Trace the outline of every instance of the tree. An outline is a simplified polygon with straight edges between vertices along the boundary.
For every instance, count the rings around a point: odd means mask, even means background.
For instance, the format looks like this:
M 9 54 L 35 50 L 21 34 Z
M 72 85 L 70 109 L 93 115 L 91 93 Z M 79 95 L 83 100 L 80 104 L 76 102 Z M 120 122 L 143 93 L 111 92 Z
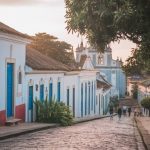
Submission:
M 89 42 L 94 46 L 98 48 L 98 50 L 103 51 L 105 46 L 111 42 L 118 41 L 121 39 L 128 39 L 132 41 L 137 44 L 141 56 L 144 57 L 144 61 L 149 59 L 150 57 L 150 16 L 149 18 L 150 10 L 150 0 L 65 0 L 66 8 L 66 16 L 67 28 L 68 32 L 77 32 L 81 34 L 86 36 Z
M 131 94 L 132 92 L 132 97 L 133 99 L 137 99 L 138 97 L 138 87 L 137 83 L 136 83 L 132 85 Z
M 73 63 L 74 63 L 74 57 L 73 50 L 71 45 L 63 41 L 59 41 L 57 37 L 44 33 L 39 33 L 34 36 L 33 35 L 33 40 L 29 46 L 37 50 L 45 55 L 55 59 L 65 64 L 69 65 Z
M 122 67 L 125 72 L 126 72 L 126 75 L 131 76 L 138 75 L 142 76 L 140 75 L 150 74 L 150 59 L 149 59 L 144 56 L 143 56 L 142 52 L 141 54 L 139 49 L 132 49 L 131 54 L 131 56 L 127 59 L 125 64 Z
M 149 118 L 150 116 L 150 97 L 148 97 L 144 98 L 141 102 L 141 104 L 144 108 L 149 110 Z

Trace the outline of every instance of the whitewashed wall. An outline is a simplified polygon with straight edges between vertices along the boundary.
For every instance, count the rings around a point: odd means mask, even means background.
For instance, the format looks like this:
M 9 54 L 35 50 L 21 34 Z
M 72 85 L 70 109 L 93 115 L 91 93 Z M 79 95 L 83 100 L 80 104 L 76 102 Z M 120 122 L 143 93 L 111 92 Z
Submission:
M 43 83 L 44 85 L 44 97 L 46 100 L 46 96 L 50 97 L 49 96 L 49 86 L 50 80 L 52 81 L 53 85 L 53 98 L 57 99 L 57 86 L 58 80 L 59 80 L 61 84 L 60 101 L 63 101 L 64 95 L 63 96 L 64 89 L 63 91 L 64 83 L 64 73 L 62 72 L 49 72 L 45 73 L 39 72 L 40 73 L 36 72 L 38 73 L 27 73 L 26 76 L 26 83 L 25 87 L 26 87 L 25 93 L 26 107 L 26 121 L 28 121 L 29 114 L 28 110 L 29 94 L 29 86 L 33 86 L 33 99 L 34 101 L 37 97 L 38 101 L 40 98 L 40 84 Z M 38 85 L 38 89 L 36 92 L 36 85 Z M 47 87 L 47 91 L 46 93 L 46 89 Z M 47 93 L 48 95 L 46 95 Z
M 7 62 L 14 63 L 14 105 L 18 105 L 24 103 L 23 94 L 23 86 L 25 82 L 24 78 L 25 76 L 24 72 L 25 60 L 25 53 L 26 45 L 28 42 L 21 38 L 14 36 L 2 33 L 0 33 L 0 77 L 0 87 L 1 91 L 0 98 L 0 110 L 2 110 L 6 109 L 7 91 L 7 86 L 6 88 L 7 82 Z M 19 67 L 22 73 L 22 85 L 18 85 L 18 75 Z

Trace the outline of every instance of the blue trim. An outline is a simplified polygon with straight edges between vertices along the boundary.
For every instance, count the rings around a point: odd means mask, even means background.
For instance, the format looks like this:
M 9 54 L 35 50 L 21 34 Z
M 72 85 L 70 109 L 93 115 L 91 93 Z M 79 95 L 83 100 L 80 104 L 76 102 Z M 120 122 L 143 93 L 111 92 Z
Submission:
M 60 103 L 60 90 L 61 86 L 60 88 L 61 84 L 59 81 L 57 84 L 57 99 Z
M 12 117 L 13 115 L 13 100 L 14 92 L 13 94 L 14 90 L 14 67 L 12 63 L 8 63 L 7 66 L 7 117 Z
M 93 83 L 92 81 L 92 85 L 91 94 L 92 98 L 91 99 L 91 109 L 93 112 Z
M 33 86 L 29 86 L 29 110 L 32 110 L 33 108 Z
M 53 95 L 53 83 L 50 83 L 49 86 L 49 99 L 51 102 Z
M 96 83 L 94 81 L 94 115 L 96 112 Z
M 81 85 L 81 117 L 83 117 L 83 82 Z
M 87 83 L 85 83 L 85 115 L 87 115 Z
M 75 117 L 75 88 L 73 88 L 73 117 Z
M 67 106 L 69 106 L 69 89 L 67 89 Z
M 40 101 L 42 101 L 43 103 L 44 99 L 44 84 L 43 84 L 41 85 L 40 86 Z
M 90 98 L 91 100 L 90 96 L 91 98 L 90 89 L 90 84 L 89 82 L 88 89 L 88 94 L 89 92 L 88 97 L 88 114 L 90 114 Z

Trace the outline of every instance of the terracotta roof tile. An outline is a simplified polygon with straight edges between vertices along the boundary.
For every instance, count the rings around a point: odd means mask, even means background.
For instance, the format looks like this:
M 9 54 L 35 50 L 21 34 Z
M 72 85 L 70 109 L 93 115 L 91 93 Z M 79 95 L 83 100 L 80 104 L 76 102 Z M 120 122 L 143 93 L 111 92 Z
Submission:
M 1 22 L 0 23 L 0 31 L 6 33 L 11 34 L 22 37 L 23 38 L 31 39 L 31 37 L 29 35 L 21 33 L 22 32 L 17 31 L 14 29 L 6 25 Z
M 30 48 L 27 45 L 26 58 L 26 65 L 30 67 L 35 70 L 48 70 L 46 71 L 52 70 L 59 71 L 57 70 L 62 71 L 69 71 L 71 70 L 70 67 L 69 67 L 66 65 L 62 64 L 62 63 L 55 60 L 42 54 L 38 51 L 34 49 Z

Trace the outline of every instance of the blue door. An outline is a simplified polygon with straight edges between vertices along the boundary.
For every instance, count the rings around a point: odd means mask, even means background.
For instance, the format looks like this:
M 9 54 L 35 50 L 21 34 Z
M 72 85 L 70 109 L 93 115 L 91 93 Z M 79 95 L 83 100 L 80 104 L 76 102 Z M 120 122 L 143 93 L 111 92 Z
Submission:
M 60 103 L 60 84 L 62 83 L 58 82 L 57 89 L 57 99 Z
M 30 115 L 29 113 L 30 117 L 29 115 L 30 118 L 30 121 L 33 122 L 33 86 L 29 86 L 29 111 Z
M 67 89 L 67 105 L 69 108 L 69 89 Z
M 90 83 L 89 85 L 88 89 L 89 87 L 88 96 L 89 96 L 88 99 L 88 114 L 90 114 L 90 102 L 91 98 L 90 89 Z
M 40 85 L 40 101 L 44 101 L 44 85 L 42 85 L 44 84 Z
M 85 115 L 87 115 L 87 83 L 85 83 Z
M 14 95 L 14 67 L 12 63 L 8 63 L 7 66 L 7 117 L 12 117 L 13 115 L 13 110 L 14 102 L 13 104 L 14 97 L 13 99 Z
M 81 117 L 83 117 L 83 82 L 81 85 Z
M 73 88 L 73 117 L 75 117 L 75 88 Z
M 49 100 L 52 100 L 53 92 L 53 83 L 50 83 L 49 86 Z

